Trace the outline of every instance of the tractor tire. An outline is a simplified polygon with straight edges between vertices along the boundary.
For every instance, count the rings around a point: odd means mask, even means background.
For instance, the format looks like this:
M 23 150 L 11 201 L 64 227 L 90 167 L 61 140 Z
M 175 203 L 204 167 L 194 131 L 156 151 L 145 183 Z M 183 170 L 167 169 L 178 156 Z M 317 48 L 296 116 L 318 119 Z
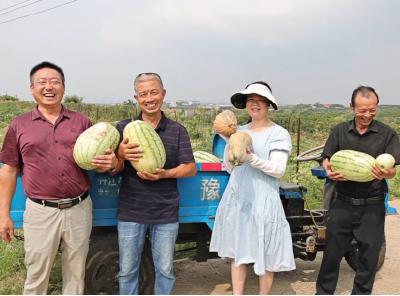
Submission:
M 118 274 L 120 269 L 119 264 L 119 252 L 118 237 L 117 233 L 110 233 L 108 234 L 91 238 L 86 264 L 85 283 L 85 295 L 97 295 L 101 294 L 114 295 L 119 295 L 119 287 Z M 155 273 L 150 242 L 146 239 L 139 268 L 139 294 L 144 295 L 154 294 Z
M 358 252 L 359 254 L 358 249 L 354 250 L 349 250 L 345 253 L 344 257 L 349 266 L 356 272 L 358 268 L 359 263 Z M 377 267 L 377 271 L 379 271 L 382 267 L 384 263 L 385 259 L 386 249 L 386 243 L 385 234 L 383 237 L 383 241 L 379 256 Z

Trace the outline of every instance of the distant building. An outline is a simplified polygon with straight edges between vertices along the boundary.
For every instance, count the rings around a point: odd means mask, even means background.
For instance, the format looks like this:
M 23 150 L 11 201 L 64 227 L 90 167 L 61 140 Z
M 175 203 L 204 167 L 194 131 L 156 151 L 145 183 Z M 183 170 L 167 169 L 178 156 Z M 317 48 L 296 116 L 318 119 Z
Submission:
M 330 108 L 331 104 L 324 104 L 325 109 L 326 108 Z
M 188 105 L 192 107 L 199 106 L 202 104 L 198 101 L 189 101 Z

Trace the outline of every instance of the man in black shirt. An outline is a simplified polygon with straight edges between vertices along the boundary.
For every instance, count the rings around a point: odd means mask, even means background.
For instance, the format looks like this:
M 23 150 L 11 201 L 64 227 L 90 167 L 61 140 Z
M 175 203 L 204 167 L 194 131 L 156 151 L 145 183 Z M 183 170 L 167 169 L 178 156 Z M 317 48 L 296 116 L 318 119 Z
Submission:
M 385 213 L 384 199 L 388 189 L 385 179 L 392 179 L 396 173 L 395 166 L 386 171 L 373 166 L 371 170 L 374 180 L 367 182 L 360 182 L 348 181 L 338 172 L 332 171 L 329 161 L 333 154 L 340 150 L 353 150 L 368 154 L 375 158 L 381 154 L 386 153 L 391 154 L 395 159 L 395 165 L 400 164 L 400 145 L 398 136 L 394 130 L 388 126 L 373 119 L 377 112 L 377 106 L 379 102 L 379 98 L 374 89 L 366 86 L 360 86 L 353 91 L 350 106 L 354 113 L 354 119 L 348 122 L 344 122 L 334 126 L 322 152 L 323 162 L 323 167 L 327 175 L 331 180 L 338 181 L 335 187 L 337 198 L 329 209 L 330 217 L 327 227 L 326 242 L 322 263 L 316 284 L 317 294 L 334 294 L 338 278 L 340 262 L 354 237 L 357 241 L 359 253 L 359 267 L 354 280 L 352 294 L 370 294 L 373 286 L 380 251 L 382 244 L 384 231 Z

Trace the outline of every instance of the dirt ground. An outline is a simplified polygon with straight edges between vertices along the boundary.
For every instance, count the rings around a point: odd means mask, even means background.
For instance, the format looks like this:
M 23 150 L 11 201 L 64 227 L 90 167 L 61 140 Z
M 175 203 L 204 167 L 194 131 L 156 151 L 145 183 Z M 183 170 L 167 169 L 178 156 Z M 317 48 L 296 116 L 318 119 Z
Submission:
M 202 295 L 232 295 L 232 290 L 230 280 L 230 266 L 224 261 L 220 259 L 212 259 L 203 263 L 199 263 L 191 261 L 180 262 L 174 264 L 174 272 L 176 279 L 172 294 L 179 295 L 189 295 L 193 294 Z M 377 273 L 373 290 L 373 294 L 378 295 L 386 294 L 387 295 L 400 295 L 400 279 L 399 275 L 400 257 L 400 249 L 398 245 L 400 241 L 400 215 L 391 215 L 386 217 L 386 223 L 385 230 L 387 245 L 386 257 L 385 262 L 381 270 Z M 315 261 L 306 262 L 296 258 L 296 270 L 289 272 L 276 273 L 273 285 L 271 290 L 271 294 L 315 294 L 315 284 L 322 258 L 322 253 L 319 253 Z M 344 258 L 341 264 L 340 275 L 336 291 L 336 294 L 350 294 L 355 273 L 347 264 Z M 253 267 L 248 267 L 245 289 L 245 294 L 258 294 L 258 278 L 253 271 Z M 388 203 L 400 212 L 400 199 Z

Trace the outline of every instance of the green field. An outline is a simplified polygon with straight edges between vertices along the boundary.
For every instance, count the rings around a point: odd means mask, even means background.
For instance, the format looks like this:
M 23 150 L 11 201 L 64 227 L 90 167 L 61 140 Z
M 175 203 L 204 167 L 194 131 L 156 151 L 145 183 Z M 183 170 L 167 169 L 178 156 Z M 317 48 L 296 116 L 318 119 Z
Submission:
M 292 137 L 293 150 L 288 162 L 286 173 L 279 181 L 302 184 L 308 188 L 307 198 L 312 208 L 320 208 L 322 200 L 323 181 L 311 176 L 310 168 L 318 164 L 314 161 L 300 162 L 298 172 L 296 159 L 297 153 L 297 140 L 299 136 L 299 151 L 301 152 L 323 144 L 326 140 L 332 127 L 336 124 L 352 118 L 351 108 L 319 108 L 313 109 L 306 105 L 297 105 L 290 108 L 282 108 L 278 111 L 271 111 L 270 116 L 273 121 L 289 130 Z M 211 152 L 211 140 L 213 132 L 213 122 L 218 111 L 214 109 L 194 108 L 196 109 L 164 109 L 167 116 L 182 123 L 188 130 L 194 151 L 199 150 Z M 14 240 L 10 245 L 0 241 L 0 294 L 21 294 L 25 276 L 23 242 Z M 86 114 L 94 122 L 106 121 L 115 124 L 122 119 L 132 117 L 138 114 L 139 110 L 129 105 L 102 106 L 90 104 L 68 104 L 67 108 Z M 0 102 L 0 146 L 2 145 L 4 134 L 8 124 L 13 118 L 30 110 L 35 107 L 34 102 Z M 400 106 L 389 106 L 381 105 L 376 118 L 394 128 L 399 135 L 400 132 Z M 53 270 L 50 279 L 49 294 L 61 294 L 61 276 L 59 255 L 55 261 Z M 390 198 L 400 197 L 400 173 L 393 179 L 389 180 Z M 240 124 L 244 124 L 247 119 L 246 111 L 234 110 Z M 297 133 L 300 120 L 300 133 Z

